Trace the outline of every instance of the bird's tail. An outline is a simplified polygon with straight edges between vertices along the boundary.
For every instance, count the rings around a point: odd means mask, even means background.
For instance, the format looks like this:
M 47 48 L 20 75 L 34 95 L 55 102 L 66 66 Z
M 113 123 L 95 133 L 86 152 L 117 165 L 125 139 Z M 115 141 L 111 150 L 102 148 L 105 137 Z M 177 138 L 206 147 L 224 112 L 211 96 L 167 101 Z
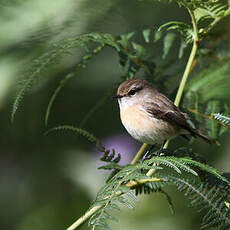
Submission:
M 194 129 L 194 131 L 193 129 L 195 136 L 199 136 L 200 137 L 204 140 L 210 144 L 216 144 L 217 143 L 215 139 L 212 138 L 207 135 L 203 134 L 200 130 Z

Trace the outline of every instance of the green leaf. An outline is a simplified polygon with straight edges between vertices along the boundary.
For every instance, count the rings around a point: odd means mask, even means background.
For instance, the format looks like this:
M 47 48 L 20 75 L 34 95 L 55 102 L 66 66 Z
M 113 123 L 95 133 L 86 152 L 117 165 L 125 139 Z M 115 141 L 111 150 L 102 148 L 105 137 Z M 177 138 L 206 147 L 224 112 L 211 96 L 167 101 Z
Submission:
M 230 117 L 223 115 L 219 113 L 214 113 L 213 115 L 215 120 L 216 119 L 218 121 L 219 121 L 224 124 L 230 126 Z
M 172 22 L 168 22 L 159 27 L 159 29 L 157 30 L 162 31 L 164 29 L 166 29 L 166 31 L 172 30 L 176 30 L 177 31 L 181 34 L 183 39 L 184 39 L 187 44 L 191 43 L 193 40 L 193 31 L 190 25 L 186 24 L 182 22 L 174 21 L 170 21 Z
M 146 51 L 144 47 L 139 44 L 138 44 L 134 42 L 132 42 L 132 45 L 134 49 L 135 53 L 136 56 L 142 58 L 140 57 L 144 57 L 146 55 Z
M 183 57 L 185 48 L 187 47 L 187 43 L 182 39 L 181 39 L 179 51 L 178 58 L 181 59 Z
M 207 229 L 211 227 L 215 227 L 218 226 L 222 228 L 225 226 L 229 226 L 230 224 L 229 208 L 224 204 L 228 196 L 226 190 L 225 192 L 215 187 L 210 188 L 208 184 L 202 182 L 198 182 L 191 179 L 186 179 L 174 176 L 168 176 L 176 185 L 179 191 L 183 192 L 191 201 L 191 207 L 196 207 L 200 210 L 198 211 L 202 211 L 206 214 L 202 220 L 202 224 L 201 229 Z
M 163 34 L 163 32 L 159 30 L 158 30 L 154 33 L 154 37 L 153 42 L 157 42 L 158 41 L 162 38 Z
M 227 7 L 226 5 L 218 4 L 211 5 L 207 4 L 203 4 L 202 7 L 197 8 L 194 10 L 194 14 L 197 22 L 202 21 L 200 20 L 213 19 L 220 17 L 223 17 L 226 9 L 227 9 Z
M 212 167 L 209 165 L 202 163 L 198 161 L 192 160 L 191 158 L 187 158 L 188 157 L 184 158 L 179 158 L 183 163 L 188 165 L 195 166 L 202 170 L 211 174 L 222 181 L 226 182 L 229 186 L 230 185 L 230 181 L 229 181 L 223 176 L 218 172 L 218 170 L 213 167 Z
M 174 33 L 167 33 L 165 37 L 164 36 L 163 49 L 163 53 L 162 58 L 165 59 L 169 52 L 175 40 L 176 36 Z
M 188 91 L 188 89 L 199 93 L 200 97 L 200 101 L 203 103 L 209 101 L 207 100 L 216 99 L 214 100 L 221 99 L 228 99 L 230 96 L 230 77 L 229 79 L 230 71 L 230 63 L 226 62 L 224 63 L 220 61 L 221 62 L 216 62 L 212 64 L 207 68 L 206 68 L 199 73 L 195 75 L 191 81 L 188 84 L 186 88 Z
M 150 39 L 151 29 L 147 29 L 143 30 L 142 34 L 143 32 L 143 36 L 144 38 L 146 43 L 149 43 L 150 41 Z
M 130 32 L 132 33 L 125 34 L 120 36 L 120 40 L 119 38 L 118 43 L 119 43 L 123 46 L 122 47 L 127 49 L 130 48 L 130 42 L 131 38 L 135 35 L 135 32 Z
M 196 8 L 194 11 L 194 15 L 197 22 L 198 22 L 202 19 L 205 19 L 210 18 L 210 14 L 208 10 L 203 8 Z
M 219 136 L 220 136 L 230 129 L 230 117 L 219 113 L 214 113 L 216 114 L 213 114 L 214 119 L 218 121 L 221 126 L 219 132 Z

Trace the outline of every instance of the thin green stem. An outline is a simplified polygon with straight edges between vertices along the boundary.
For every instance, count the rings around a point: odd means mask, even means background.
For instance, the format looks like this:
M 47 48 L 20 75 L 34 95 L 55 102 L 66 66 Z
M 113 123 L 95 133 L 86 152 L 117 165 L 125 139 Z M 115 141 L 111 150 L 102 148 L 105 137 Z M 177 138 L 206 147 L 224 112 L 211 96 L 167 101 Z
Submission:
M 192 66 L 193 62 L 194 61 L 198 46 L 198 42 L 199 40 L 197 27 L 195 19 L 193 12 L 189 9 L 188 10 L 188 11 L 190 14 L 192 20 L 194 36 L 193 40 L 193 44 L 192 48 L 187 64 L 182 78 L 178 89 L 176 97 L 174 103 L 177 106 L 179 106 L 184 89 Z
M 81 225 L 86 222 L 87 218 L 88 219 L 95 213 L 100 209 L 104 207 L 106 205 L 98 205 L 93 207 L 88 211 L 81 217 L 74 222 L 71 226 L 66 229 L 69 230 L 73 230 L 80 226 Z M 164 179 L 160 178 L 159 178 L 153 177 L 155 178 L 143 179 L 142 179 L 138 181 L 130 181 L 125 185 L 129 188 L 132 189 L 141 184 L 144 184 L 152 182 L 160 182 L 165 181 Z M 118 191 L 114 193 L 116 194 L 114 195 L 119 196 L 123 194 L 123 192 L 119 191 Z M 108 197 L 105 197 L 105 199 L 108 199 Z
M 194 62 L 198 46 L 198 41 L 199 41 L 197 25 L 195 19 L 195 17 L 192 11 L 188 8 L 187 9 L 190 15 L 192 22 L 194 35 L 193 40 L 193 44 L 192 48 L 187 64 L 183 75 L 177 92 L 176 97 L 174 101 L 174 103 L 177 107 L 180 104 L 183 92 L 191 70 L 193 62 Z M 156 171 L 156 169 L 150 169 L 147 173 L 146 175 L 148 176 L 152 176 Z M 165 143 L 164 148 L 167 148 L 169 143 L 169 140 Z
M 97 205 L 99 206 L 95 206 L 92 208 L 81 217 L 76 221 L 69 227 L 68 226 L 67 230 L 73 230 L 75 229 L 82 224 L 90 217 L 101 208 L 102 208 L 102 205 Z
M 141 147 L 138 152 L 134 158 L 131 162 L 132 165 L 136 164 L 137 161 L 141 158 L 145 151 L 148 145 L 144 143 Z

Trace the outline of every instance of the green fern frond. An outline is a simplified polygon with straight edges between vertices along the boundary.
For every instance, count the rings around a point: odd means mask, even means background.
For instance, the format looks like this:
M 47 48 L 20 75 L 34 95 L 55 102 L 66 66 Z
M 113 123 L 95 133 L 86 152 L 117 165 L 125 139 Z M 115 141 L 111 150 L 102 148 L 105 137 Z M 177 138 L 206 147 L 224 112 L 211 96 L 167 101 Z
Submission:
M 215 139 L 217 138 L 220 126 L 218 125 L 218 121 L 217 123 L 214 119 L 206 119 L 206 127 L 208 131 L 209 136 Z M 207 114 L 211 114 L 211 115 L 215 113 L 218 113 L 220 110 L 220 101 L 218 101 L 214 100 L 216 101 L 211 101 L 207 104 L 206 113 Z
M 51 129 L 46 132 L 45 131 L 45 135 L 49 134 L 50 132 L 57 131 L 70 131 L 80 135 L 87 138 L 87 140 L 93 143 L 94 143 L 99 146 L 102 146 L 100 140 L 91 133 L 84 129 L 73 126 L 67 125 L 63 125 L 61 126 L 55 127 Z
M 46 110 L 45 119 L 45 124 L 47 127 L 48 123 L 48 122 L 52 106 L 57 96 L 60 91 L 64 86 L 67 81 L 74 76 L 74 73 L 69 73 L 71 74 L 66 75 L 66 77 L 61 81 L 59 85 L 56 89 L 52 96 L 51 97 Z
M 186 109 L 194 115 L 195 115 L 196 122 L 197 121 L 202 124 L 205 124 L 205 127 L 208 132 L 209 136 L 215 139 L 222 135 L 224 133 L 228 131 L 230 127 L 230 126 L 228 122 L 229 117 L 222 115 L 222 113 L 227 114 L 230 112 L 229 106 L 225 103 L 221 103 L 221 101 L 211 100 L 204 104 L 202 104 L 202 100 L 200 95 L 196 92 L 190 91 L 186 94 L 185 98 L 186 102 L 185 101 Z
M 175 214 L 175 209 L 173 204 L 172 199 L 169 194 L 162 189 L 158 190 L 158 192 L 162 193 L 166 198 L 168 204 L 171 212 L 173 214 Z
M 229 181 L 219 173 L 217 169 L 214 168 L 209 165 L 202 163 L 198 161 L 192 160 L 191 158 L 187 158 L 187 157 L 185 158 L 180 158 L 176 160 L 178 160 L 184 163 L 184 164 L 193 166 L 198 168 L 203 171 L 211 174 L 215 177 L 221 180 L 222 181 L 226 182 L 229 186 L 230 185 L 230 181 Z
M 213 115 L 214 119 L 215 119 L 223 124 L 227 126 L 230 126 L 230 117 L 227 116 L 219 113 L 214 113 Z
M 109 97 L 110 95 L 111 97 L 110 93 L 106 93 L 103 97 L 98 100 L 86 114 L 80 123 L 80 127 L 84 127 L 85 125 L 88 121 L 95 113 L 99 108 L 105 104 Z
M 148 43 L 150 42 L 151 29 L 144 29 L 142 32 L 145 42 Z
M 40 76 L 40 75 L 48 66 L 57 61 L 64 55 L 68 53 L 71 49 L 79 47 L 88 50 L 89 45 L 93 43 L 99 44 L 101 46 L 105 46 L 105 45 L 109 46 L 113 48 L 118 52 L 120 51 L 120 47 L 117 43 L 115 39 L 111 34 L 90 33 L 88 34 L 84 34 L 77 37 L 71 38 L 54 45 L 52 49 L 34 61 L 26 77 L 25 76 L 24 84 L 20 86 L 20 88 L 14 101 L 11 116 L 11 120 L 13 121 L 17 110 L 23 98 L 26 93 L 32 86 L 35 79 Z M 94 52 L 98 52 L 95 49 Z M 87 57 L 84 58 L 87 59 Z
M 112 184 L 111 182 L 106 184 L 99 192 L 96 199 L 93 204 L 92 207 L 96 205 L 100 205 L 103 207 L 97 211 L 90 219 L 88 223 L 88 225 L 94 229 L 110 229 L 107 223 L 108 220 L 115 220 L 115 219 L 110 213 L 115 210 L 119 209 L 119 205 L 125 206 L 132 209 L 133 207 L 132 203 L 131 203 L 130 199 L 133 199 L 133 195 L 130 194 L 130 190 L 124 185 L 122 185 L 123 180 L 127 180 L 128 179 L 124 176 L 122 181 L 112 179 Z M 108 215 L 110 216 L 108 219 Z M 121 173 L 116 174 L 117 175 Z
M 109 170 L 115 170 L 113 169 L 117 170 L 120 170 L 124 167 L 120 165 L 115 163 L 109 163 L 109 164 L 98 167 L 98 169 Z
M 176 36 L 174 33 L 169 33 L 171 32 L 167 33 L 165 37 L 164 36 L 163 47 L 163 51 L 162 58 L 165 59 L 169 52 L 172 47 L 172 46 L 174 43 Z
M 227 198 L 227 190 L 220 190 L 216 187 L 211 188 L 207 182 L 202 182 L 192 179 L 183 179 L 184 174 L 181 174 L 181 170 L 185 171 L 193 175 L 198 175 L 195 171 L 189 167 L 190 165 L 213 175 L 220 180 L 230 184 L 227 179 L 223 177 L 213 168 L 209 166 L 191 159 L 189 158 L 179 158 L 169 156 L 171 157 L 154 157 L 151 159 L 135 165 L 129 165 L 120 167 L 116 164 L 108 164 L 108 169 L 113 169 L 117 167 L 118 171 L 105 185 L 99 192 L 92 206 L 101 205 L 101 209 L 97 212 L 95 216 L 91 218 L 89 224 L 94 230 L 99 226 L 104 226 L 106 230 L 109 227 L 106 221 L 109 219 L 114 219 L 111 214 L 111 211 L 117 210 L 120 205 L 124 205 L 130 208 L 134 208 L 130 199 L 136 201 L 134 194 L 130 195 L 130 188 L 135 189 L 136 194 L 155 192 L 162 192 L 166 197 L 172 210 L 173 208 L 170 196 L 164 192 L 163 187 L 170 184 L 175 184 L 179 190 L 191 199 L 191 205 L 207 211 L 203 219 L 203 226 L 210 222 L 210 216 L 213 217 L 211 226 L 214 226 L 214 221 L 219 221 L 220 225 L 228 224 L 229 219 L 225 202 Z M 145 170 L 149 170 L 150 168 L 154 169 L 158 169 L 155 175 L 159 180 L 154 179 L 154 181 L 150 182 L 152 178 L 147 176 Z M 163 165 L 172 169 L 177 172 L 176 174 L 169 173 L 155 164 L 159 165 Z M 133 184 L 133 187 L 128 187 L 129 183 Z M 111 217 L 105 215 L 107 212 Z
M 215 119 L 214 114 L 229 114 L 229 109 L 228 105 L 224 102 L 230 95 L 229 93 L 230 83 L 228 76 L 230 72 L 229 63 L 227 62 L 223 65 L 219 64 L 223 62 L 218 61 L 217 63 L 213 64 L 204 70 L 199 73 L 188 83 L 187 92 L 185 95 L 185 101 L 186 109 L 194 114 L 197 121 L 198 121 L 202 124 L 205 124 L 205 127 L 211 137 L 215 139 L 217 138 L 228 130 L 228 126 L 224 123 L 217 119 Z
M 137 181 L 149 179 L 151 178 L 147 176 L 140 169 L 140 165 L 129 165 L 124 167 L 110 179 L 98 193 L 96 198 L 92 205 L 92 207 L 100 205 L 102 206 L 93 217 L 90 218 L 89 225 L 93 229 L 97 229 L 97 226 L 106 226 L 106 229 L 108 229 L 108 226 L 106 222 L 108 220 L 105 215 L 105 212 L 108 212 L 111 216 L 110 212 L 119 209 L 119 205 L 125 206 L 129 208 L 133 208 L 132 202 L 137 200 L 134 194 L 126 184 L 130 181 Z M 158 188 L 168 183 L 156 182 L 154 183 L 162 183 Z M 151 168 L 155 168 L 155 166 L 151 166 Z M 150 185 L 153 187 L 155 185 Z M 138 184 L 135 185 L 138 186 Z
M 11 122 L 13 123 L 16 111 L 18 110 L 19 105 L 21 102 L 28 89 L 32 86 L 33 82 L 34 78 L 33 80 L 33 75 L 29 78 L 28 78 L 24 85 L 19 91 L 20 92 L 18 92 L 13 104 L 11 114 Z
M 187 83 L 186 90 L 187 92 L 192 91 L 198 93 L 199 93 L 199 97 L 200 103 L 204 104 L 205 103 L 210 100 L 219 100 L 228 99 L 230 96 L 230 90 L 229 92 L 230 84 L 230 80 L 228 76 L 229 76 L 230 72 L 230 63 L 228 62 L 223 63 L 222 61 L 216 61 L 211 64 L 207 68 L 203 69 L 193 77 L 191 81 Z
M 161 165 L 162 164 L 173 169 L 174 170 L 178 173 L 181 174 L 181 170 L 183 170 L 196 176 L 198 176 L 198 175 L 194 170 L 187 166 L 186 167 L 186 163 L 180 158 L 172 157 L 166 157 L 160 156 L 162 157 L 153 157 L 149 160 L 145 161 L 144 164 L 157 164 Z
M 165 182 L 160 182 L 162 183 L 149 183 L 142 185 L 139 186 L 135 188 L 135 192 L 136 196 L 139 195 L 143 194 L 142 193 L 146 194 L 155 193 L 160 193 L 164 195 L 168 203 L 171 213 L 174 214 L 175 212 L 174 206 L 171 198 L 168 193 L 164 191 L 161 187 L 165 186 L 166 185 Z M 157 187 L 154 185 L 158 185 Z M 151 185 L 153 184 L 154 186 Z
M 230 118 L 225 115 L 224 115 L 220 113 L 213 114 L 213 119 L 215 119 L 219 124 L 221 126 L 219 130 L 219 135 L 221 135 L 226 132 L 229 131 L 230 125 Z M 228 105 L 226 103 L 224 106 L 224 111 L 221 112 L 228 113 L 230 112 L 229 109 Z
M 224 15 L 225 11 L 228 8 L 226 7 L 228 6 L 217 3 L 218 4 L 202 4 L 197 8 L 194 10 L 194 14 L 197 22 L 203 21 L 209 19 L 215 19 Z
M 104 47 L 104 45 L 99 45 L 98 47 L 93 50 L 91 54 L 84 55 L 81 59 L 81 60 L 77 65 L 74 72 L 67 74 L 60 82 L 58 86 L 55 90 L 52 96 L 51 97 L 49 102 L 47 108 L 45 116 L 45 124 L 48 125 L 49 116 L 50 116 L 51 109 L 56 98 L 61 90 L 65 85 L 76 73 L 76 71 L 80 69 L 81 68 L 85 68 L 85 66 L 87 62 L 88 61 L 100 52 L 101 52 Z
M 218 172 L 218 170 L 212 167 L 211 166 L 200 162 L 187 157 L 177 157 L 169 156 L 165 157 L 161 156 L 162 157 L 152 157 L 151 159 L 144 162 L 143 165 L 148 164 L 146 165 L 153 164 L 157 164 L 161 165 L 162 164 L 173 169 L 178 173 L 181 174 L 181 170 L 192 174 L 196 176 L 198 176 L 197 172 L 192 169 L 189 167 L 187 166 L 191 166 L 203 171 L 211 174 L 215 177 L 223 181 L 229 185 L 230 185 L 230 181 L 229 181 L 223 176 Z M 143 167 L 141 163 L 139 167 Z
M 116 157 L 116 153 L 114 149 L 112 149 L 112 151 L 104 149 L 99 149 L 99 151 L 104 153 L 104 155 L 99 159 L 102 161 L 109 163 L 117 163 L 115 164 L 119 163 L 119 162 L 121 158 L 121 154 L 119 152 Z
M 140 184 L 135 187 L 135 194 L 137 195 L 141 195 L 142 193 L 147 194 L 148 194 L 159 191 L 160 190 L 167 185 L 171 183 L 167 182 L 168 181 L 162 181 L 160 182 L 152 182 L 144 184 Z
M 206 213 L 202 220 L 202 224 L 201 229 L 207 229 L 211 227 L 220 226 L 220 229 L 227 229 L 230 225 L 230 212 L 228 207 L 227 207 L 225 202 L 230 200 L 227 194 L 222 192 L 221 190 L 215 187 L 211 188 L 207 184 L 200 182 L 195 181 L 192 179 L 185 179 L 174 176 L 169 176 L 172 182 L 177 186 L 178 190 L 182 192 L 191 200 L 190 205 L 192 207 L 196 207 L 200 211 L 202 211 Z
M 170 21 L 160 26 L 158 30 L 160 31 L 164 29 L 166 29 L 166 31 L 173 30 L 175 30 L 179 32 L 186 43 L 186 44 L 190 44 L 193 40 L 193 34 L 192 27 L 189 25 L 185 23 L 177 21 Z

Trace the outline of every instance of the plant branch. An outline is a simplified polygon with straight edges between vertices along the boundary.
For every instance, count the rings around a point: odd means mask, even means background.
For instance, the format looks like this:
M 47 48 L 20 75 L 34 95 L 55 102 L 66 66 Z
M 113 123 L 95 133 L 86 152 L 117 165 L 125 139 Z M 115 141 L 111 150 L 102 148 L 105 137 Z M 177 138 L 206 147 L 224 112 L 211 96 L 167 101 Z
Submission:
M 188 8 L 187 8 L 192 20 L 193 30 L 194 33 L 192 50 L 191 51 L 186 67 L 182 78 L 178 89 L 176 97 L 174 103 L 177 106 L 179 106 L 184 89 L 192 66 L 195 59 L 195 56 L 197 51 L 199 38 L 198 35 L 197 25 L 195 19 L 195 17 L 192 11 Z
M 144 143 L 141 147 L 138 152 L 134 158 L 131 162 L 131 165 L 137 164 L 136 163 L 141 157 L 144 153 L 148 145 Z
M 93 207 L 88 211 L 84 214 L 84 215 L 74 222 L 71 226 L 66 229 L 68 230 L 73 230 L 75 229 L 84 223 L 95 213 L 100 209 L 104 207 L 104 205 L 98 205 Z M 152 182 L 161 182 L 165 181 L 164 179 L 160 178 L 147 178 L 149 179 L 144 179 L 137 181 L 132 180 L 127 183 L 126 186 L 131 189 L 133 189 L 139 185 L 142 184 L 144 184 Z M 123 194 L 123 192 L 119 191 L 118 191 L 114 194 L 117 196 L 119 196 Z M 106 197 L 103 199 L 107 199 L 110 197 Z
M 81 217 L 76 221 L 69 227 L 68 226 L 67 230 L 73 230 L 80 226 L 82 224 L 96 212 L 101 208 L 104 206 L 100 205 L 97 205 L 99 206 L 95 206 L 88 211 Z
M 177 106 L 179 106 L 185 86 L 194 63 L 197 50 L 198 46 L 198 41 L 199 41 L 197 25 L 195 19 L 195 17 L 192 11 L 188 8 L 187 9 L 191 17 L 193 28 L 193 44 L 192 48 L 187 64 L 183 75 L 175 98 L 174 103 Z M 146 176 L 151 176 L 155 173 L 156 169 L 151 169 L 147 172 Z M 165 143 L 164 148 L 167 148 L 169 143 L 169 140 Z

